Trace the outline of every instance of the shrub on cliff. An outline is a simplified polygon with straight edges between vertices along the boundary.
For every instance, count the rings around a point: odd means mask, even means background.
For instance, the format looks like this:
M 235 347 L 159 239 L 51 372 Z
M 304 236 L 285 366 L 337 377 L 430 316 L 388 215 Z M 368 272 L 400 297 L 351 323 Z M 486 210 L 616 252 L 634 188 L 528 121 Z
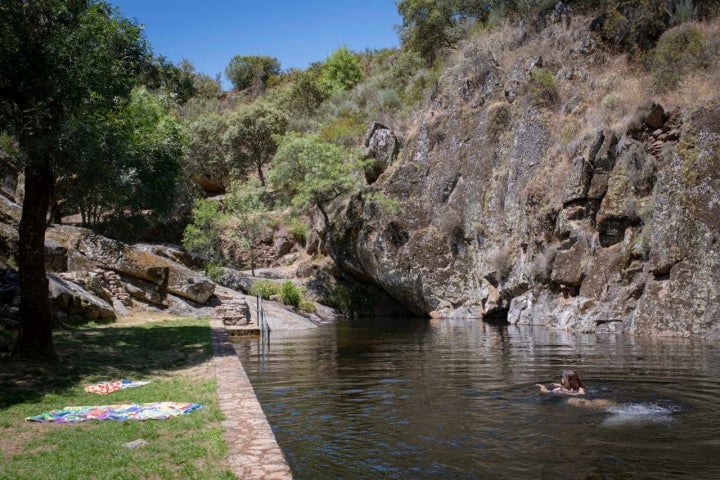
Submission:
M 558 81 L 550 70 L 543 68 L 539 68 L 530 72 L 530 80 L 529 84 L 530 92 L 530 98 L 533 105 L 538 106 L 550 106 L 556 103 L 559 99 Z
M 592 22 L 591 28 L 598 32 L 604 42 L 626 52 L 635 53 L 639 50 L 646 51 L 652 48 L 663 32 L 670 24 L 671 18 L 662 0 L 628 0 L 615 3 L 602 15 Z
M 654 83 L 657 88 L 664 89 L 673 89 L 684 76 L 708 65 L 708 59 L 702 33 L 695 24 L 683 24 L 665 32 L 660 39 L 651 57 L 651 65 Z

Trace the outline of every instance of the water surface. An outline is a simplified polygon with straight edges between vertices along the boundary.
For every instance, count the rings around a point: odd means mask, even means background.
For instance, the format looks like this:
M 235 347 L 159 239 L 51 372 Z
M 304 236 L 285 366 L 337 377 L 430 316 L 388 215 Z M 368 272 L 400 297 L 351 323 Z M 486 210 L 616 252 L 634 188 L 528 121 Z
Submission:
M 339 324 L 310 331 L 272 333 L 269 346 L 257 340 L 240 340 L 235 346 L 296 479 L 527 479 L 606 479 L 720 478 L 720 344 L 686 339 L 655 339 L 621 336 L 574 335 L 538 328 L 497 327 L 477 320 L 385 320 Z M 577 370 L 588 388 L 590 398 L 614 402 L 602 409 L 578 407 L 555 395 L 540 395 L 534 384 L 556 382 L 563 367 Z

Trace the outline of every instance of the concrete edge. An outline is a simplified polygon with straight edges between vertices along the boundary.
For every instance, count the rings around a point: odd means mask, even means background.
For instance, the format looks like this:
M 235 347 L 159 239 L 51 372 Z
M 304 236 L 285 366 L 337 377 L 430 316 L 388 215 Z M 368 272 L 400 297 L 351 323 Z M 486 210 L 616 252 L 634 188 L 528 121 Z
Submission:
M 223 436 L 227 444 L 229 453 L 229 467 L 237 477 L 243 479 L 288 480 L 292 479 L 292 474 L 247 376 L 221 320 L 210 319 L 213 358 L 218 386 L 217 390 L 220 407 L 225 417 L 223 423 Z

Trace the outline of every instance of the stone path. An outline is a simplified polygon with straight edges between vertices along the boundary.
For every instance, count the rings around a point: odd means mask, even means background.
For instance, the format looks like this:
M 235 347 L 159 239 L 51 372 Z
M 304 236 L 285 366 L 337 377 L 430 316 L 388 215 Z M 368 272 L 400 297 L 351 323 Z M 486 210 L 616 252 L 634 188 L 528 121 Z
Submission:
M 254 391 L 228 336 L 221 320 L 211 318 L 210 322 L 220 407 L 226 419 L 222 423 L 224 430 L 224 437 L 229 449 L 229 461 L 231 470 L 240 479 L 291 480 L 292 476 L 288 465 L 263 412 Z

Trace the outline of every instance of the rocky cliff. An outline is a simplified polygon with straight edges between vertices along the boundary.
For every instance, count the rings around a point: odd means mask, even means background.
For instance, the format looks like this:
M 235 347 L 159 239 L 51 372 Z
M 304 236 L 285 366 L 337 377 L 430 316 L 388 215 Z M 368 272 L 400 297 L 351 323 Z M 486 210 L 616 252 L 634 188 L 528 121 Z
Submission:
M 720 200 L 720 104 L 716 93 L 693 101 L 657 91 L 642 71 L 616 52 L 604 49 L 589 28 L 593 18 L 561 16 L 536 31 L 521 24 L 463 44 L 440 79 L 431 99 L 407 127 L 395 132 L 402 145 L 396 159 L 380 173 L 389 151 L 370 151 L 377 159 L 372 188 L 399 202 L 400 209 L 385 208 L 366 194 L 355 197 L 347 206 L 333 234 L 335 256 L 344 270 L 377 284 L 416 313 L 433 316 L 467 316 L 590 332 L 623 332 L 660 335 L 701 335 L 720 338 Z M 371 139 L 379 132 L 387 137 L 385 128 L 372 128 L 367 145 L 388 144 Z

